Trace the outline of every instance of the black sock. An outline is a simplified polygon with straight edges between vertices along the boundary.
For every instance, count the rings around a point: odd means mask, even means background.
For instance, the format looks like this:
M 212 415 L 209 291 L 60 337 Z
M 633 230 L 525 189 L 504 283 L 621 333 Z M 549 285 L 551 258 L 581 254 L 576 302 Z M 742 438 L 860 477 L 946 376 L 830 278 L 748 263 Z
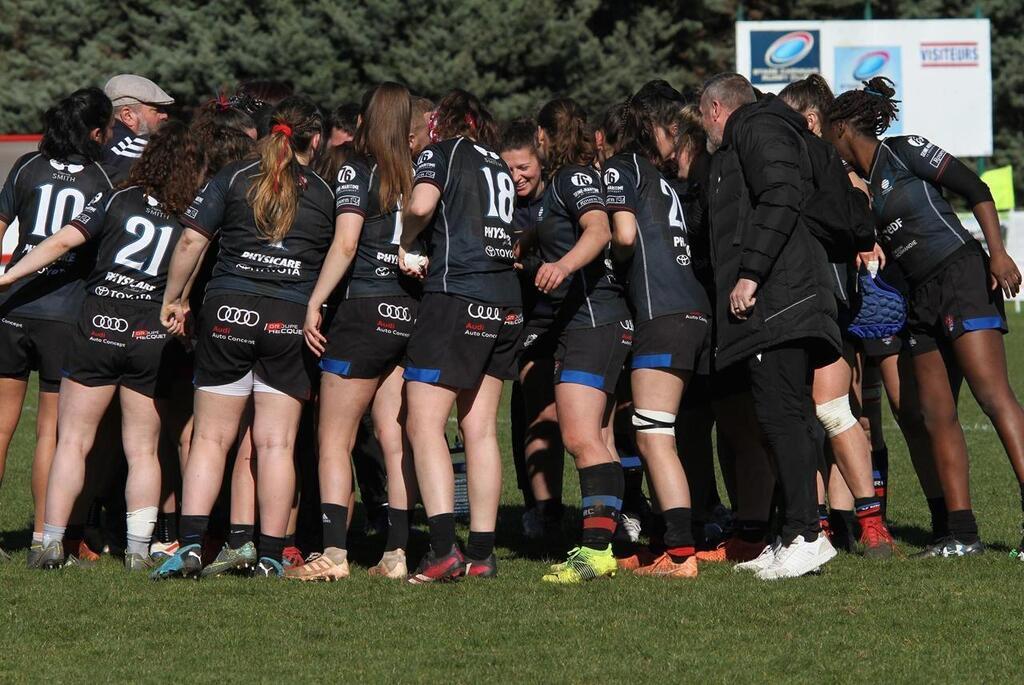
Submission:
M 829 516 L 829 525 L 832 532 L 832 542 L 835 547 L 849 552 L 854 550 L 857 541 L 856 528 L 856 516 L 854 510 L 847 510 L 833 509 Z
M 745 542 L 751 543 L 762 542 L 766 540 L 768 529 L 768 522 L 764 521 L 744 521 L 742 520 L 737 522 L 736 530 L 739 538 Z
M 323 549 L 330 547 L 341 549 L 347 549 L 347 523 L 348 507 L 337 504 L 322 502 L 321 506 L 323 535 Z
M 287 537 L 275 537 L 267 535 L 261 533 L 259 541 L 259 553 L 261 557 L 268 557 L 278 562 L 282 562 L 283 558 L 283 551 L 286 546 Z
M 564 509 L 563 503 L 559 500 L 551 499 L 545 500 L 537 500 L 534 506 L 536 510 L 545 522 L 553 522 L 560 521 L 563 515 Z
M 854 510 L 858 519 L 876 516 L 880 516 L 882 507 L 880 498 L 874 496 L 865 498 L 855 498 L 854 505 Z
M 820 522 L 823 522 L 827 520 L 829 516 L 829 512 L 827 506 L 824 504 L 819 504 L 817 508 L 818 510 L 818 517 Z
M 465 550 L 465 556 L 469 559 L 479 561 L 487 559 L 493 551 L 495 540 L 495 532 L 484 532 L 470 531 Z
M 666 548 L 666 552 L 674 562 L 679 563 L 684 561 L 695 553 L 691 522 L 692 516 L 691 509 L 687 507 L 679 507 L 666 510 L 663 513 L 666 528 L 663 540 Z
M 623 478 L 622 510 L 635 514 L 639 513 L 643 507 L 643 484 L 644 472 L 641 459 L 637 456 L 620 456 L 620 462 Z
M 180 543 L 182 547 L 194 544 L 202 545 L 204 536 L 209 524 L 209 516 L 182 515 L 180 519 Z
M 622 504 L 621 498 L 624 486 L 623 471 L 618 463 L 612 462 L 579 469 L 579 473 L 583 510 L 583 529 L 581 545 L 599 550 L 607 549 L 617 526 Z
M 930 511 L 931 518 L 932 536 L 936 540 L 946 537 L 950 533 L 949 526 L 948 514 L 944 497 L 927 498 L 927 504 Z
M 888 447 L 884 446 L 877 450 L 873 450 L 871 454 L 873 477 L 875 493 L 880 500 L 882 505 L 882 512 L 883 518 L 886 514 L 887 500 L 887 488 L 889 461 Z
M 250 542 L 254 542 L 255 530 L 255 525 L 249 524 L 244 524 L 230 523 L 228 529 L 227 544 L 232 549 L 238 549 Z
M 283 539 L 284 541 L 284 548 L 295 546 L 295 533 L 286 535 Z
M 428 517 L 428 524 L 431 550 L 435 557 L 441 557 L 447 555 L 456 543 L 455 524 L 454 513 L 446 513 Z
M 68 525 L 65 533 L 64 540 L 67 541 L 82 541 L 84 533 L 84 526 L 79 524 L 74 525 Z M 72 551 L 77 554 L 77 549 Z
M 1024 513 L 1024 482 L 1023 482 L 1019 484 L 1020 489 L 1021 503 L 1022 513 Z
M 178 540 L 178 533 L 177 514 L 173 510 L 172 512 L 158 512 L 155 534 L 156 540 L 161 543 L 169 543 Z
M 948 521 L 950 534 L 958 541 L 965 544 L 973 544 L 979 540 L 978 529 L 972 509 L 960 510 L 948 512 Z
M 386 544 L 384 550 L 386 552 L 393 551 L 399 549 L 406 550 L 408 546 L 410 514 L 408 510 L 394 508 L 389 506 L 387 511 L 388 521 L 388 531 Z

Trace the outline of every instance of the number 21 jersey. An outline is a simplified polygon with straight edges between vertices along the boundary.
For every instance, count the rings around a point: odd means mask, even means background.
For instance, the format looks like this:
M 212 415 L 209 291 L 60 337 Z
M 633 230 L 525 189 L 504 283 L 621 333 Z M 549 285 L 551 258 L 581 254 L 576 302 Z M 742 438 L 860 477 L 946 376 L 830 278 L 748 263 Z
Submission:
M 467 138 L 459 137 L 428 146 L 421 154 L 417 162 L 415 184 L 429 183 L 440 189 L 441 197 L 432 222 L 425 233 L 430 259 L 424 291 L 447 293 L 499 306 L 521 306 L 520 286 L 513 270 L 512 221 L 516 197 L 514 185 L 507 166 L 497 153 Z
M 115 192 L 101 193 L 71 222 L 89 241 L 98 240 L 96 265 L 86 284 L 87 294 L 106 298 L 150 302 L 158 306 L 162 303 L 171 255 L 183 228 L 177 218 L 167 213 L 156 198 L 146 195 L 141 187 L 133 186 Z

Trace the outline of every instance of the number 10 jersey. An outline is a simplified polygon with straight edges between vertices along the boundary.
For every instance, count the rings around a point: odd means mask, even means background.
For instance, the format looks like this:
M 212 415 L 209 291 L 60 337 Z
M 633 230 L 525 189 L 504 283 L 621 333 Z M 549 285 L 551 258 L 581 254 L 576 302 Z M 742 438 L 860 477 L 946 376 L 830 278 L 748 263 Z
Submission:
M 75 158 L 65 161 L 52 160 L 35 151 L 23 156 L 14 165 L 0 193 L 0 221 L 9 225 L 18 219 L 18 243 L 12 255 L 10 266 L 16 263 L 46 239 L 58 231 L 83 210 L 87 202 L 100 192 L 111 189 L 111 182 L 101 166 L 84 158 Z M 0 316 L 14 315 L 25 318 L 71 322 L 77 319 L 84 295 L 83 280 L 92 268 L 93 250 L 87 245 L 68 253 L 39 273 L 23 279 L 0 298 Z

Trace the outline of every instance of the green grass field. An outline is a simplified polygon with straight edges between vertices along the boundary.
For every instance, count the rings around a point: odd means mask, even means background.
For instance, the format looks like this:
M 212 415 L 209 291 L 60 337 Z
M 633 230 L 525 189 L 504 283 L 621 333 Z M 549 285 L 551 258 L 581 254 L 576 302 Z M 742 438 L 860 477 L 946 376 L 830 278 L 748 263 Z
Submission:
M 1021 512 L 1017 485 L 994 431 L 965 388 L 961 411 L 973 459 L 972 483 L 979 523 L 992 552 L 978 559 L 874 562 L 843 554 L 820 576 L 769 585 L 723 567 L 703 565 L 698 581 L 670 582 L 623 576 L 578 587 L 551 587 L 539 583 L 546 562 L 522 551 L 518 530 L 521 507 L 509 463 L 499 537 L 500 579 L 421 588 L 372 579 L 365 573 L 383 541 L 353 537 L 354 574 L 348 581 L 324 586 L 235 578 L 153 583 L 107 558 L 97 569 L 43 573 L 23 568 L 30 515 L 29 473 L 35 413 L 30 399 L 10 456 L 0 498 L 0 545 L 15 552 L 15 561 L 0 568 L 0 679 L 4 681 L 67 681 L 77 677 L 121 681 L 276 681 L 299 678 L 383 682 L 612 682 L 653 680 L 735 682 L 896 682 L 1015 681 L 1023 658 L 1021 619 L 1024 613 L 1024 565 L 1007 557 L 1018 541 Z M 926 540 L 929 517 L 904 446 L 887 411 L 886 427 L 892 458 L 890 519 L 905 552 Z M 1018 332 L 1007 339 L 1017 393 L 1024 397 L 1024 349 Z M 1011 327 L 1024 326 L 1024 316 L 1012 316 Z M 572 485 L 565 500 L 571 504 L 578 495 Z M 505 446 L 509 422 L 502 420 Z

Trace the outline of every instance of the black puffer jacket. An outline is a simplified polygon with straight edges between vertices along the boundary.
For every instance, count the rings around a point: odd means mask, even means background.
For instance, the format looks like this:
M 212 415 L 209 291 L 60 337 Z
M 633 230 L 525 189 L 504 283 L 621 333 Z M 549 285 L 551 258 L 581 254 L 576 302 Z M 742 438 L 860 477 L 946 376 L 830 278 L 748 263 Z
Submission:
M 800 217 L 804 198 L 813 190 L 812 169 L 800 141 L 799 127 L 806 126 L 803 118 L 772 95 L 759 101 L 742 107 L 731 115 L 724 132 L 722 145 L 712 158 L 708 191 L 708 211 L 711 257 L 715 278 L 716 335 L 715 346 L 716 368 L 721 369 L 750 357 L 767 348 L 802 339 L 810 343 L 816 365 L 832 361 L 842 348 L 826 254 Z M 743 322 L 730 315 L 729 296 L 740 276 L 759 282 L 754 309 L 748 319 Z

